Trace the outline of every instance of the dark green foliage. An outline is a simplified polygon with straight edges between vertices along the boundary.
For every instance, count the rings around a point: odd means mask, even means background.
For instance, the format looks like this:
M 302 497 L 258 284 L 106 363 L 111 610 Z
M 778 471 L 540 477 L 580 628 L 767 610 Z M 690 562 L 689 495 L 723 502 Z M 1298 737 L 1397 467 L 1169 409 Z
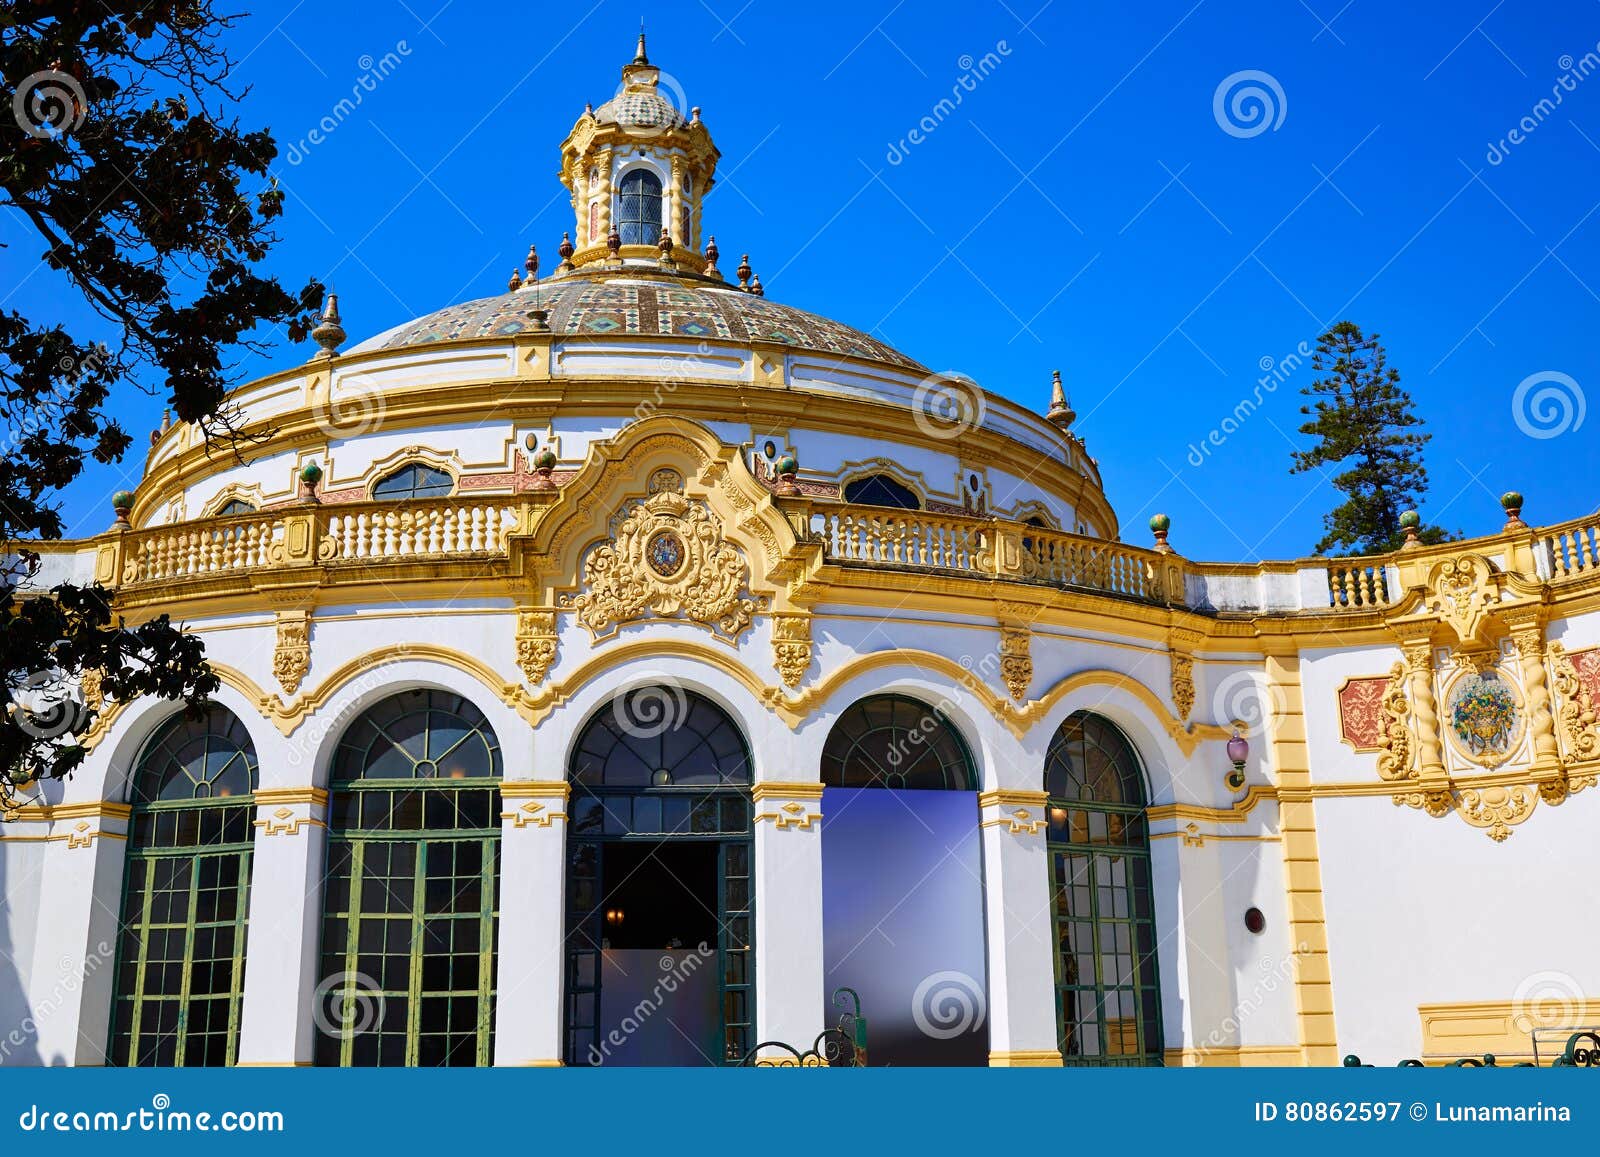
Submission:
M 0 400 L 7 428 L 0 460 L 0 541 L 60 538 L 64 530 L 53 496 L 81 473 L 86 456 L 103 463 L 118 461 L 133 441 L 113 416 L 113 392 L 136 386 L 165 393 L 178 420 L 198 423 L 210 441 L 228 445 L 239 436 L 222 398 L 229 385 L 229 349 L 251 345 L 255 330 L 279 328 L 298 341 L 312 325 L 322 288 L 313 281 L 294 294 L 254 270 L 274 241 L 268 226 L 282 211 L 282 194 L 266 176 L 277 149 L 268 133 L 244 130 L 224 112 L 242 96 L 224 87 L 231 63 L 217 41 L 231 21 L 214 13 L 208 0 L 96 1 L 0 0 L 0 72 L 16 104 L 0 115 L 0 202 L 36 230 L 43 251 L 8 256 L 12 263 L 37 259 L 64 277 L 103 320 L 104 344 L 14 309 L 0 312 Z M 150 693 L 198 704 L 217 687 L 198 643 L 163 617 L 129 628 L 115 615 L 108 592 L 98 587 L 33 590 L 38 558 L 21 550 L 0 563 L 0 656 L 6 709 L 0 721 L 0 797 L 14 781 L 69 772 L 83 757 L 64 737 L 81 732 L 92 715 L 63 700 L 85 670 L 100 672 L 102 690 L 122 700 Z M 24 707 L 42 697 L 56 703 L 39 716 Z

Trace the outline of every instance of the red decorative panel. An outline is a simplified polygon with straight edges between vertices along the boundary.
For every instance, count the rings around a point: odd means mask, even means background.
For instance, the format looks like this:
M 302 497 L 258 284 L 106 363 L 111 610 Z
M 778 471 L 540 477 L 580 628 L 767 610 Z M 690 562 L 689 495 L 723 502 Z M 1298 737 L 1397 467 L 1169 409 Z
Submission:
M 1340 715 L 1341 738 L 1359 752 L 1371 752 L 1379 750 L 1386 723 L 1383 701 L 1389 680 L 1389 676 L 1349 677 L 1336 692 Z
M 1591 696 L 1591 701 L 1600 704 L 1600 647 L 1568 653 L 1579 678 Z

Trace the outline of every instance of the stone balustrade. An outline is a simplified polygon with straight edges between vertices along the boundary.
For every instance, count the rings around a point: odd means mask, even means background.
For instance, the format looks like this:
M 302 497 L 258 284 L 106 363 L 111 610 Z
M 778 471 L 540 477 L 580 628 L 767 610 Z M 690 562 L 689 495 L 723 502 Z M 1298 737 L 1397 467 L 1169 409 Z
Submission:
M 1446 556 L 1481 553 L 1498 567 L 1557 585 L 1600 573 L 1600 518 L 1591 517 L 1540 529 L 1510 529 L 1483 538 L 1360 558 L 1224 563 L 1195 562 L 1177 553 L 990 518 L 856 506 L 780 497 L 778 501 L 802 540 L 820 548 L 822 566 L 952 576 L 1044 586 L 1220 615 L 1377 613 L 1402 601 L 1409 589 L 1425 584 L 1429 567 Z M 191 583 L 198 594 L 213 580 L 266 573 L 286 567 L 378 566 L 433 560 L 508 558 L 518 536 L 526 536 L 558 498 L 550 492 L 401 502 L 310 503 L 236 516 L 208 518 L 139 530 L 115 528 L 92 539 L 32 544 L 42 563 L 31 588 L 44 591 L 58 582 L 95 580 L 136 594 L 157 587 L 181 594 Z

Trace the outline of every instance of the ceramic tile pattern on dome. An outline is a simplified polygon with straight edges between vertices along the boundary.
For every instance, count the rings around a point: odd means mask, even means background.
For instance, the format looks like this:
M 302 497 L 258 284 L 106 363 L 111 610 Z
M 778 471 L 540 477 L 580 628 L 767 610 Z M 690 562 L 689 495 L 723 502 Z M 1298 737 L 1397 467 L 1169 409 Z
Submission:
M 578 279 L 541 284 L 536 291 L 523 290 L 452 306 L 423 317 L 358 348 L 362 350 L 395 349 L 447 341 L 512 335 L 535 328 L 530 313 L 536 309 L 548 310 L 550 331 L 564 335 L 684 337 L 741 342 L 770 342 L 828 354 L 859 357 L 926 374 L 925 367 L 886 344 L 839 322 L 735 290 L 622 278 Z

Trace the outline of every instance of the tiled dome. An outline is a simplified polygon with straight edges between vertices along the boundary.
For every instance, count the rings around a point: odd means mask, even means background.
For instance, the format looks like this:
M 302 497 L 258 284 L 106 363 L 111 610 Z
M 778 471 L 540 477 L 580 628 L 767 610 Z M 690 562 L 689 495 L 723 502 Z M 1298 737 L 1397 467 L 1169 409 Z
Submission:
M 826 354 L 860 357 L 925 375 L 929 370 L 885 343 L 841 323 L 731 288 L 629 276 L 625 272 L 603 278 L 578 277 L 542 283 L 536 292 L 527 289 L 455 305 L 404 324 L 365 341 L 347 352 L 356 353 L 396 349 L 438 342 L 511 335 L 532 329 L 531 309 L 548 310 L 550 330 L 557 335 L 590 335 L 595 337 L 660 336 L 696 338 L 712 343 L 770 342 Z
M 593 113 L 597 122 L 661 130 L 685 126 L 688 120 L 670 101 L 655 90 L 625 91 L 599 106 Z

